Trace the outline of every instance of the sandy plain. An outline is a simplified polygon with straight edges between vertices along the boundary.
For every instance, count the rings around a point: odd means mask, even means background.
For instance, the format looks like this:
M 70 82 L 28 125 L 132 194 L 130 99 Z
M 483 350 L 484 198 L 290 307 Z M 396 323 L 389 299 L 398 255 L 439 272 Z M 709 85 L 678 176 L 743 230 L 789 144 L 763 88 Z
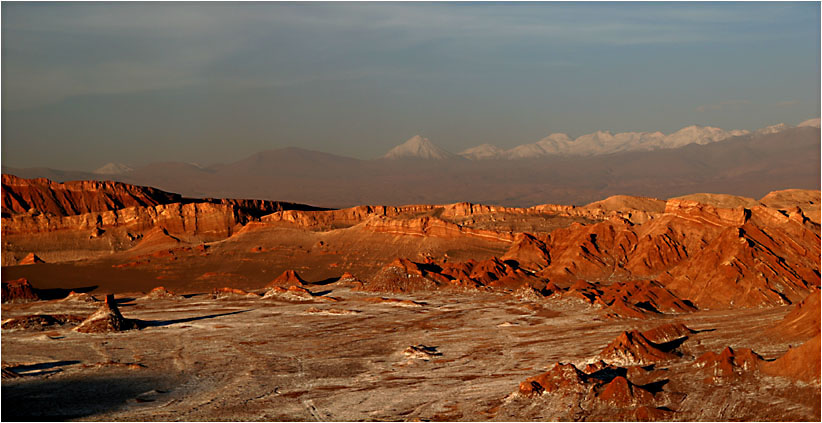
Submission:
M 650 328 L 674 320 L 699 331 L 682 344 L 683 357 L 659 368 L 646 382 L 660 384 L 675 420 L 814 420 L 819 414 L 819 386 L 752 374 L 730 385 L 705 384 L 692 365 L 693 357 L 728 346 L 752 348 L 767 360 L 783 355 L 789 344 L 773 342 L 764 332 L 788 313 L 789 307 L 699 312 L 650 320 L 605 319 L 587 305 L 572 299 L 535 302 L 495 293 L 431 293 L 390 297 L 418 302 L 413 307 L 368 301 L 374 294 L 355 291 L 342 282 L 308 286 L 318 297 L 308 302 L 288 302 L 256 297 L 215 299 L 209 294 L 193 294 L 181 299 L 147 299 L 131 295 L 117 295 L 122 315 L 147 322 L 143 329 L 110 334 L 81 334 L 66 327 L 44 331 L 4 330 L 2 338 L 3 361 L 22 377 L 3 380 L 3 420 L 299 420 L 380 420 L 399 421 L 612 419 L 614 415 L 549 396 L 530 398 L 517 393 L 519 381 L 542 372 L 558 361 L 582 365 L 590 361 L 623 330 Z M 99 304 L 55 301 L 3 305 L 3 318 L 38 313 L 90 314 Z M 404 351 L 419 344 L 435 348 L 432 353 L 410 358 Z

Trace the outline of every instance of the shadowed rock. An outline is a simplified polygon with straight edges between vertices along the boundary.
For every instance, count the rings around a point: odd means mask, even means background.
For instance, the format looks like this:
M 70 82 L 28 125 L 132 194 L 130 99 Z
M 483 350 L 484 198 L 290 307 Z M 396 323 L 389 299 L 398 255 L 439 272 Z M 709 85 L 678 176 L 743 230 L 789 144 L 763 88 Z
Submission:
M 656 344 L 662 344 L 683 338 L 695 333 L 697 332 L 689 328 L 682 323 L 668 323 L 643 332 L 642 335 L 650 341 Z
M 659 345 L 654 343 L 649 340 L 641 333 L 635 330 L 632 330 L 621 334 L 600 353 L 599 357 L 608 362 L 621 365 L 642 365 L 675 359 L 677 355 L 662 350 Z
M 427 346 L 422 344 L 410 346 L 403 351 L 403 354 L 410 359 L 414 359 L 426 361 L 438 356 L 442 356 L 442 354 L 438 352 L 436 347 Z
M 652 393 L 642 388 L 635 385 L 622 376 L 617 376 L 612 381 L 605 385 L 603 391 L 599 394 L 598 398 L 603 401 L 621 407 L 626 407 L 630 405 L 641 404 L 645 405 L 653 402 L 654 398 Z
M 587 377 L 584 373 L 571 364 L 556 363 L 549 371 L 535 377 L 531 377 L 520 383 L 519 392 L 526 395 L 548 393 L 557 391 L 576 392 L 582 392 L 586 389 L 585 384 Z
M 31 284 L 24 278 L 2 283 L 2 290 L 0 293 L 3 303 L 23 303 L 41 300 L 40 298 Z
M 28 265 L 40 263 L 45 263 L 45 261 L 44 261 L 34 253 L 30 253 L 18 262 L 19 265 Z
M 730 347 L 726 347 L 721 353 L 708 352 L 700 356 L 694 363 L 695 367 L 705 369 L 710 375 L 705 381 L 717 381 L 742 375 L 746 371 L 750 371 L 757 370 L 763 362 L 762 357 L 748 348 L 742 348 L 735 350 Z
M 14 329 L 33 330 L 40 331 L 50 329 L 56 326 L 60 326 L 69 325 L 74 326 L 84 321 L 84 317 L 65 314 L 56 314 L 52 315 L 42 314 L 35 315 L 28 315 L 15 317 L 4 320 L 2 324 L 2 329 Z

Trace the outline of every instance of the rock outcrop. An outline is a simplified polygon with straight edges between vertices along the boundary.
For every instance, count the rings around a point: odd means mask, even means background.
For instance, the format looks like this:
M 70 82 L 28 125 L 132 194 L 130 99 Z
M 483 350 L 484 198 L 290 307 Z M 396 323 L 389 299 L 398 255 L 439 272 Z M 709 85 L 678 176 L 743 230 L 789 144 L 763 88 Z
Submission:
M 19 265 L 28 265 L 40 263 L 45 263 L 43 260 L 34 253 L 30 253 L 18 262 Z
M 265 288 L 280 287 L 286 287 L 295 286 L 300 287 L 304 285 L 306 281 L 302 279 L 296 271 L 290 269 L 285 271 L 280 275 L 265 286 Z
M 85 320 L 80 316 L 65 314 L 35 314 L 29 315 L 19 316 L 3 320 L 2 325 L 2 329 L 16 329 L 40 331 L 52 329 L 57 326 L 74 326 L 79 324 Z
M 663 349 L 661 345 L 652 342 L 646 338 L 643 334 L 635 330 L 624 332 L 602 350 L 598 357 L 610 363 L 629 366 L 636 365 L 645 365 L 677 359 L 677 355 Z
M 763 373 L 770 375 L 808 382 L 815 381 L 820 382 L 820 363 L 822 363 L 822 358 L 820 355 L 820 334 L 817 332 L 816 336 L 797 347 L 789 349 L 789 351 L 781 357 L 771 362 L 761 363 L 759 367 Z
M 794 306 L 793 310 L 786 315 L 782 321 L 768 331 L 771 334 L 777 337 L 785 339 L 808 339 L 820 333 L 820 311 L 822 307 L 820 303 L 820 290 L 815 290 L 802 301 Z
M 59 183 L 43 178 L 35 179 L 25 179 L 7 174 L 2 174 L 2 211 L 4 215 L 29 213 L 30 210 L 57 216 L 65 216 L 107 211 L 132 207 L 150 207 L 182 201 L 182 196 L 152 188 L 109 181 L 102 182 L 94 181 L 78 181 Z
M 277 285 L 269 286 L 263 297 L 265 299 L 276 299 L 295 302 L 313 301 L 314 295 L 308 290 L 300 286 L 292 285 L 287 288 Z
M 35 288 L 24 278 L 19 279 L 2 283 L 2 292 L 1 294 L 3 303 L 23 303 L 41 300 Z
M 82 333 L 100 333 L 117 332 L 140 328 L 140 322 L 137 320 L 124 318 L 120 312 L 117 306 L 113 295 L 109 294 L 106 298 L 105 302 L 98 311 L 87 318 L 73 330 Z
M 184 297 L 173 292 L 162 286 L 158 286 L 149 291 L 146 295 L 141 298 L 149 300 L 168 299 L 183 299 Z
M 260 295 L 246 291 L 241 289 L 226 287 L 216 288 L 211 293 L 213 299 L 231 299 L 254 298 L 259 298 Z
M 632 409 L 630 407 L 646 407 L 652 410 L 656 409 L 657 401 L 655 394 L 644 388 L 633 383 L 625 377 L 625 369 L 609 365 L 597 366 L 585 371 L 580 370 L 572 364 L 556 363 L 549 371 L 537 376 L 529 378 L 519 384 L 519 394 L 527 396 L 553 395 L 553 399 L 557 399 L 561 401 L 570 397 L 573 403 L 586 404 L 586 408 Z
M 720 382 L 741 376 L 748 371 L 758 370 L 763 361 L 761 356 L 748 348 L 740 348 L 735 350 L 730 347 L 726 347 L 721 353 L 708 352 L 702 355 L 694 361 L 694 366 L 705 370 L 708 374 L 705 382 Z

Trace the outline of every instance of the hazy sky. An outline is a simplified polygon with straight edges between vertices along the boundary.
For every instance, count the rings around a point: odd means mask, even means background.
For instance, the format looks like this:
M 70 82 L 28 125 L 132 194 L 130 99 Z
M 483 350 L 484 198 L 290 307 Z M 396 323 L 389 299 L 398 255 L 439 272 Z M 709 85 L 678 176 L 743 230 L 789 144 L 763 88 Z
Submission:
M 230 162 L 264 149 L 297 146 L 360 158 L 374 158 L 417 133 L 454 152 L 485 142 L 505 147 L 534 142 L 556 131 L 576 136 L 598 130 L 671 132 L 691 124 L 750 130 L 781 122 L 793 125 L 820 114 L 820 3 L 562 3 L 558 4 L 430 3 L 245 3 L 4 3 L 2 7 L 2 163 L 13 167 L 41 166 L 90 170 L 111 161 L 137 165 L 153 161 Z

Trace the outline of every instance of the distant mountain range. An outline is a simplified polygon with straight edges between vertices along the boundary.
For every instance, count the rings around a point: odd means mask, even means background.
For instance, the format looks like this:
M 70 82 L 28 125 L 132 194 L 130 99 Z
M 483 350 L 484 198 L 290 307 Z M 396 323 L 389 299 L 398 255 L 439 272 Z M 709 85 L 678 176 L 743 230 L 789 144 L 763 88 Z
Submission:
M 205 167 L 182 162 L 159 162 L 134 168 L 110 163 L 93 173 L 40 168 L 3 168 L 3 172 L 26 178 L 45 177 L 56 181 L 109 179 L 141 185 L 147 185 L 193 197 L 224 197 L 266 199 L 302 203 L 328 207 L 342 207 L 363 204 L 431 204 L 467 201 L 510 206 L 527 206 L 546 203 L 584 204 L 616 194 L 624 194 L 666 198 L 698 192 L 721 192 L 758 198 L 771 191 L 788 188 L 820 189 L 820 139 L 819 118 L 795 126 L 777 125 L 753 132 L 729 131 L 707 127 L 688 127 L 669 135 L 658 133 L 619 133 L 599 132 L 574 138 L 555 134 L 535 143 L 504 150 L 491 145 L 478 146 L 458 154 L 448 152 L 417 135 L 378 159 L 362 160 L 293 147 L 259 152 L 236 162 Z M 581 150 L 583 144 L 591 150 Z
M 522 145 L 506 150 L 494 145 L 484 144 L 464 150 L 456 155 L 434 144 L 428 139 L 417 135 L 388 152 L 383 158 L 390 159 L 402 159 L 409 158 L 442 160 L 454 158 L 458 156 L 472 160 L 507 159 L 529 159 L 550 156 L 589 156 L 632 151 L 648 151 L 677 148 L 692 144 L 702 145 L 722 141 L 733 137 L 752 134 L 746 130 L 736 130 L 726 131 L 720 128 L 692 125 L 667 135 L 660 132 L 626 132 L 613 134 L 609 131 L 599 131 L 581 136 L 574 139 L 563 133 L 552 134 L 535 143 Z M 787 125 L 779 124 L 766 127 L 752 133 L 765 134 L 775 133 L 791 128 Z M 800 123 L 797 127 L 820 127 L 820 119 L 816 118 Z

